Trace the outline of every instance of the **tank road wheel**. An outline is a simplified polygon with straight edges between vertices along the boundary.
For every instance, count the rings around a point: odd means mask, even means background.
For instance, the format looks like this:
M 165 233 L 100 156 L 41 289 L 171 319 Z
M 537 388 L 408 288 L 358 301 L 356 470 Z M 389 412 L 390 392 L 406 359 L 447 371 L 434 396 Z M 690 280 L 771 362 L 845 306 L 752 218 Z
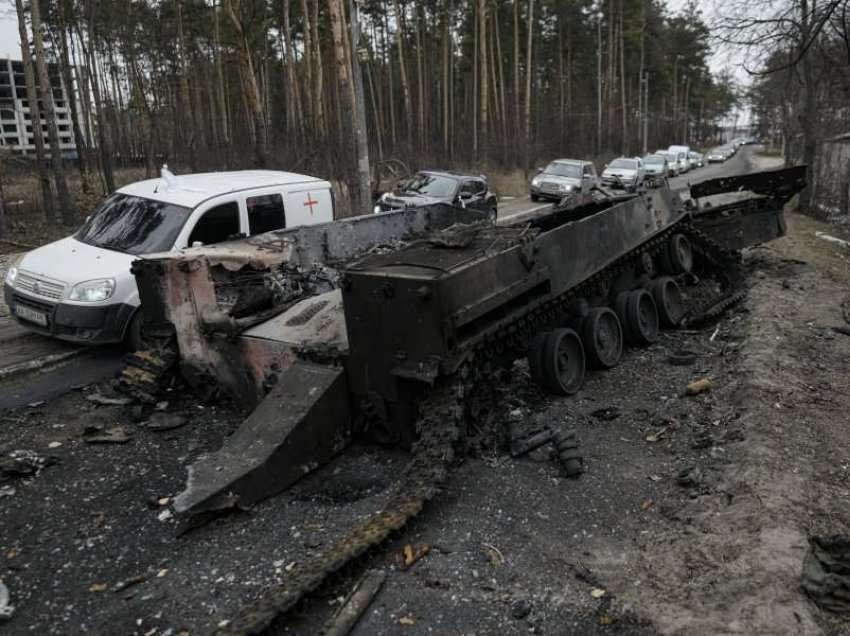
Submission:
M 543 353 L 542 366 L 544 387 L 552 393 L 559 395 L 572 395 L 580 389 L 583 383 L 585 371 L 585 359 L 584 350 L 579 336 L 572 329 L 556 329 L 549 334 L 543 347 Z
M 664 262 L 666 271 L 671 274 L 676 275 L 690 272 L 693 266 L 693 252 L 691 244 L 688 238 L 679 232 L 671 236 L 664 251 Z
M 633 339 L 630 330 L 629 322 L 627 314 L 627 305 L 630 292 L 621 292 L 617 294 L 614 304 L 614 309 L 620 324 L 624 342 L 632 343 Z
M 538 332 L 530 341 L 527 354 L 530 374 L 533 381 L 539 385 L 543 385 L 543 369 L 542 371 L 544 345 L 549 332 Z
M 619 319 L 614 311 L 606 307 L 598 307 L 591 310 L 581 326 L 582 343 L 588 360 L 591 366 L 599 368 L 612 368 L 618 363 L 622 355 L 623 343 L 623 334 Z
M 643 252 L 640 257 L 640 261 L 641 271 L 645 274 L 652 278 L 657 273 L 655 263 L 652 256 L 649 252 Z
M 658 310 L 651 294 L 646 289 L 639 289 L 629 293 L 626 304 L 626 311 L 628 330 L 632 342 L 636 344 L 650 344 L 656 342 L 659 336 L 659 321 Z
M 661 324 L 666 327 L 677 327 L 684 313 L 684 305 L 680 288 L 676 281 L 670 277 L 662 277 L 654 281 L 652 288 L 652 295 L 656 305 Z

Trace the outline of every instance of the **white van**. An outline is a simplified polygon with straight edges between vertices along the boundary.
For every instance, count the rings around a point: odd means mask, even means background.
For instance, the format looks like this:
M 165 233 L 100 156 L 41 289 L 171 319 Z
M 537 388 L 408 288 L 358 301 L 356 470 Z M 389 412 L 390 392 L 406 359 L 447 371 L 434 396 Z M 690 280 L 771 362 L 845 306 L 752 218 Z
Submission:
M 314 177 L 284 172 L 257 170 L 183 175 L 175 178 L 164 166 L 161 177 L 124 186 L 105 199 L 75 234 L 27 253 L 9 267 L 4 284 L 5 300 L 13 316 L 24 326 L 37 332 L 75 342 L 104 343 L 126 341 L 130 347 L 138 347 L 141 322 L 139 294 L 129 267 L 137 255 L 195 247 L 290 227 L 328 222 L 334 220 L 334 203 L 330 183 Z
M 689 158 L 691 150 L 689 146 L 683 145 L 670 145 L 667 152 L 678 154 L 679 172 L 682 173 L 688 172 L 691 168 L 691 164 Z

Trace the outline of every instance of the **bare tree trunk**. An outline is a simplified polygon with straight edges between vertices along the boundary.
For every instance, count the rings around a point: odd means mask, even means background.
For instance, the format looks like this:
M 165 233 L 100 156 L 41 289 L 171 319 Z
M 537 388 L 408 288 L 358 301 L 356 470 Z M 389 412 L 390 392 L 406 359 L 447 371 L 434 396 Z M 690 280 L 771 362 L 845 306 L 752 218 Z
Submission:
M 29 38 L 26 27 L 26 19 L 22 0 L 16 0 L 20 40 L 27 92 L 27 100 L 30 110 L 39 179 L 42 195 L 42 207 L 47 221 L 52 220 L 54 216 L 54 207 L 52 190 L 47 168 L 43 135 L 41 127 L 41 113 L 35 85 L 35 78 L 31 53 L 29 47 Z
M 427 152 L 426 144 L 425 93 L 423 71 L 423 57 L 421 31 L 421 6 L 417 4 L 414 6 L 416 13 L 415 35 L 416 57 L 417 83 L 417 132 L 419 149 Z
M 96 63 L 90 40 L 87 46 L 85 40 L 78 29 L 78 37 L 85 62 L 86 71 L 94 100 L 97 119 L 97 126 L 98 142 L 101 171 L 106 192 L 111 194 L 115 189 L 115 185 L 112 164 L 112 145 L 108 127 L 104 113 L 102 95 L 96 69 Z M 89 5 L 88 30 L 90 39 L 94 41 L 94 12 L 96 3 L 92 1 Z
M 225 5 L 238 40 L 240 69 L 248 113 L 254 126 L 254 156 L 255 164 L 259 167 L 264 167 L 268 165 L 268 129 L 263 104 L 263 99 L 251 49 L 248 38 L 241 21 L 241 0 L 225 0 Z
M 224 149 L 226 157 L 230 157 L 230 131 L 223 69 L 221 40 L 220 33 L 220 20 L 219 13 L 221 6 L 220 2 L 214 2 L 213 6 L 214 32 L 215 68 L 216 94 L 216 100 L 220 122 L 220 128 L 221 144 Z M 224 164 L 229 165 L 230 161 L 226 159 Z
M 451 12 L 451 2 L 447 1 L 444 5 L 444 11 L 442 19 L 442 79 L 443 83 L 442 98 L 443 152 L 449 155 L 450 141 L 450 120 L 451 116 L 449 106 L 449 94 L 451 89 L 449 75 L 449 63 L 451 52 L 449 21 Z
M 525 123 L 525 138 L 526 168 L 529 167 L 529 158 L 531 139 L 531 104 L 532 74 L 532 53 L 534 14 L 534 0 L 529 0 L 527 49 L 526 58 L 526 79 L 525 102 L 525 111 L 524 115 Z
M 328 135 L 327 117 L 327 113 L 324 102 L 323 95 L 324 82 L 323 77 L 323 66 L 321 46 L 318 27 L 319 15 L 319 0 L 314 0 L 313 7 L 313 14 L 311 22 L 314 60 L 314 101 L 316 121 L 316 127 L 321 139 Z
M 354 106 L 353 114 L 356 163 L 357 187 L 356 191 L 359 195 L 359 212 L 365 214 L 371 212 L 371 176 L 367 130 L 366 111 L 362 72 L 358 53 L 360 37 L 360 29 L 358 8 L 354 0 L 349 0 L 349 13 L 351 29 L 350 48 L 350 58 L 352 75 Z
M 189 87 L 188 68 L 186 57 L 186 44 L 183 27 L 182 6 L 184 0 L 176 0 L 177 31 L 177 54 L 179 81 L 181 124 L 181 135 L 185 135 L 186 159 L 193 173 L 197 171 L 196 137 L 197 125 L 195 118 L 195 110 L 192 106 Z
M 627 103 L 624 52 L 625 45 L 624 32 L 624 11 L 623 0 L 620 3 L 619 29 L 620 49 L 620 57 L 619 61 L 620 65 L 620 85 L 622 116 L 622 150 L 624 154 L 628 154 L 629 150 L 628 146 L 629 142 L 628 131 L 628 118 Z
M 51 165 L 61 210 L 61 217 L 64 224 L 73 224 L 76 220 L 76 207 L 70 195 L 65 178 L 64 165 L 56 123 L 55 102 L 46 63 L 41 28 L 40 9 L 39 2 L 31 2 L 31 12 L 36 71 L 41 89 L 42 105 L 44 106 L 51 154 Z M 37 134 L 41 134 L 41 125 L 34 122 L 33 127 Z
M 811 37 L 817 37 L 812 34 L 812 28 L 815 18 L 814 13 L 815 0 L 799 0 L 800 14 L 800 41 L 799 46 L 801 58 L 801 80 L 803 93 L 802 108 L 800 115 L 800 123 L 802 134 L 803 156 L 803 162 L 807 167 L 807 186 L 800 194 L 799 202 L 801 209 L 808 212 L 813 210 L 814 191 L 816 187 L 815 178 L 815 164 L 817 148 L 816 131 L 818 111 L 815 90 L 814 69 L 811 57 L 811 49 L 807 50 Z
M 514 110 L 515 128 L 517 140 L 522 129 L 520 124 L 521 120 L 521 111 L 520 102 L 521 90 L 520 61 L 520 45 L 519 41 L 520 37 L 519 28 L 519 0 L 513 1 L 513 39 L 514 85 Z
M 480 4 L 476 1 L 473 13 L 474 28 L 473 29 L 473 44 L 472 48 L 473 68 L 472 105 L 471 106 L 472 113 L 473 151 L 473 157 L 477 160 L 479 157 L 480 146 L 479 145 L 480 136 L 479 123 L 479 109 L 478 102 L 480 93 L 479 86 L 480 67 L 478 51 L 480 35 L 479 31 L 480 21 L 477 16 Z
M 289 97 L 290 107 L 287 112 L 287 129 L 289 133 L 299 137 L 304 127 L 300 93 L 296 75 L 296 69 L 295 48 L 292 41 L 292 33 L 290 19 L 290 0 L 283 0 L 282 10 L 283 14 L 282 29 L 283 48 L 285 52 L 287 91 Z
M 347 185 L 352 198 L 352 207 L 355 214 L 362 212 L 359 208 L 360 201 L 355 202 L 354 198 L 357 191 L 356 150 L 355 133 L 353 126 L 353 113 L 355 107 L 351 85 L 350 69 L 348 65 L 343 33 L 344 29 L 341 4 L 342 0 L 328 0 L 328 4 L 333 42 L 333 47 L 337 78 L 339 87 L 340 110 L 345 110 L 346 116 L 342 118 L 342 137 L 343 163 L 347 177 Z
M 487 0 L 478 0 L 479 38 L 480 76 L 479 80 L 480 88 L 480 124 L 481 136 L 480 145 L 482 160 L 486 164 L 488 158 L 489 148 L 489 96 L 488 91 L 490 80 L 488 70 L 487 39 Z
M 75 87 L 71 69 L 68 42 L 68 36 L 67 17 L 70 13 L 69 0 L 62 0 L 57 8 L 60 56 L 60 69 L 67 94 L 71 121 L 71 125 L 78 156 L 78 163 L 83 193 L 91 193 L 91 185 L 89 181 L 87 162 L 87 145 L 80 129 L 80 123 L 77 99 L 79 92 L 79 87 Z
M 505 87 L 505 79 L 502 56 L 501 38 L 500 34 L 501 30 L 498 18 L 498 4 L 494 4 L 494 30 L 496 50 L 496 56 L 498 68 L 498 77 L 499 97 L 501 113 L 502 139 L 503 146 L 507 149 L 506 138 L 507 140 L 507 124 L 508 116 L 506 108 Z
M 412 149 L 412 118 L 413 114 L 412 107 L 411 94 L 407 76 L 404 52 L 404 40 L 402 30 L 404 21 L 398 0 L 393 0 L 394 7 L 396 18 L 396 35 L 400 73 L 400 79 L 404 102 L 406 130 L 408 147 Z

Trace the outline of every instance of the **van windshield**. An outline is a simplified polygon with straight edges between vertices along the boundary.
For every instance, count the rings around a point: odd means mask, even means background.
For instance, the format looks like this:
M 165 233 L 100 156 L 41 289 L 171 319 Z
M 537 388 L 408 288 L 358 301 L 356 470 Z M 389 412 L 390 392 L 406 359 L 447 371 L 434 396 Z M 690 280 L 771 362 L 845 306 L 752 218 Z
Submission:
M 183 226 L 191 213 L 191 209 L 163 202 L 123 194 L 115 193 L 106 199 L 89 218 L 76 234 L 75 238 L 84 243 L 98 247 L 133 254 L 142 254 L 170 250 Z

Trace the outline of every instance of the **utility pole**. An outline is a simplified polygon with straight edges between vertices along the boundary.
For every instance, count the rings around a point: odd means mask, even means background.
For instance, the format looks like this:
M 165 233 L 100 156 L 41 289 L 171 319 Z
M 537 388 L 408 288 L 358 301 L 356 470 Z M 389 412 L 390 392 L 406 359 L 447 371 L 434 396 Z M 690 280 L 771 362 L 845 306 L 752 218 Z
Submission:
M 350 31 L 352 70 L 355 96 L 354 131 L 357 161 L 357 177 L 359 196 L 357 203 L 359 214 L 365 214 L 371 211 L 371 174 L 370 167 L 363 79 L 360 64 L 359 40 L 360 36 L 358 4 L 360 0 L 349 0 Z

